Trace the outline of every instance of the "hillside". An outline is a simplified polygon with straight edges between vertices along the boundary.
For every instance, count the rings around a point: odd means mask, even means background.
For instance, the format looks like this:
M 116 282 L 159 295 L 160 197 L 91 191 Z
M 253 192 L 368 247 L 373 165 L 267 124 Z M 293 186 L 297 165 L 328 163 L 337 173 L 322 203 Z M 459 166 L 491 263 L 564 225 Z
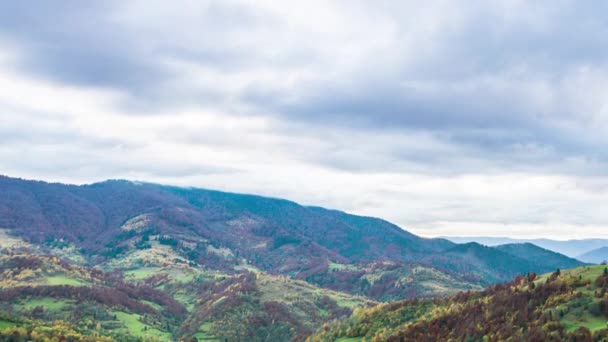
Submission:
M 110 181 L 82 186 L 55 184 L 0 177 L 0 226 L 30 242 L 38 243 L 55 239 L 62 239 L 82 248 L 89 254 L 102 255 L 111 253 L 115 243 L 121 241 L 126 232 L 133 229 L 138 233 L 148 231 L 159 234 L 172 234 L 193 243 L 207 241 L 238 252 L 240 256 L 263 268 L 281 268 L 286 272 L 294 272 L 299 266 L 290 263 L 324 259 L 335 261 L 371 261 L 384 258 L 406 261 L 416 260 L 420 255 L 439 251 L 454 245 L 446 240 L 420 238 L 381 219 L 356 216 L 336 211 L 304 206 L 284 200 L 198 189 L 173 187 L 125 181 Z M 289 258 L 294 251 L 300 256 L 299 260 Z
M 429 300 L 413 300 L 383 304 L 367 309 L 357 309 L 350 318 L 326 325 L 317 333 L 308 338 L 308 342 L 327 341 L 411 341 L 483 340 L 491 341 L 514 340 L 537 341 L 605 341 L 608 337 L 608 270 L 603 266 L 585 266 L 566 271 L 556 272 L 538 277 L 534 274 L 517 278 L 509 283 L 493 286 L 483 291 L 461 293 L 448 298 Z
M 80 186 L 48 183 L 0 177 L 0 269 L 3 273 L 0 279 L 0 327 L 23 328 L 22 334 L 63 331 L 86 339 L 98 333 L 109 340 L 175 339 L 300 341 L 323 324 L 349 315 L 353 309 L 367 307 L 383 302 L 413 298 L 438 298 L 474 290 L 530 272 L 569 267 L 571 260 L 531 246 L 513 246 L 505 251 L 473 243 L 460 245 L 441 239 L 423 239 L 381 219 L 357 216 L 323 208 L 302 206 L 291 201 L 207 190 L 125 181 L 110 181 Z
M 544 272 L 557 266 L 568 268 L 570 263 L 544 265 L 542 260 L 533 263 L 501 251 L 468 244 L 458 245 L 443 239 L 425 239 L 410 233 L 384 220 L 347 214 L 339 211 L 305 206 L 286 200 L 192 188 L 185 188 L 116 180 L 79 186 L 0 177 L 0 232 L 13 240 L 43 250 L 42 254 L 64 253 L 57 246 L 68 246 L 77 252 L 66 255 L 86 265 L 113 264 L 117 260 L 137 260 L 148 253 L 151 245 L 162 245 L 165 253 L 171 254 L 173 259 L 200 267 L 230 273 L 246 270 L 258 270 L 308 281 L 317 285 L 383 300 L 392 300 L 420 296 L 438 296 L 510 279 L 518 274 L 530 272 Z M 124 263 L 115 266 L 125 268 Z
M 425 260 L 430 264 L 450 270 L 459 274 L 465 274 L 471 279 L 478 279 L 479 283 L 486 285 L 499 282 L 507 281 L 518 275 L 525 274 L 532 271 L 542 273 L 561 268 L 570 268 L 585 265 L 583 263 L 563 255 L 546 250 L 530 244 L 515 244 L 493 247 L 489 247 L 474 243 L 459 244 L 442 252 L 427 256 Z
M 595 249 L 581 255 L 577 257 L 577 259 L 590 263 L 599 264 L 608 261 L 608 247 L 603 247 L 601 248 Z
M 155 338 L 163 341 L 194 337 L 211 341 L 254 339 L 280 341 L 288 341 L 309 334 L 325 321 L 351 314 L 353 308 L 376 304 L 367 299 L 320 288 L 301 281 L 259 273 L 244 273 L 232 276 L 211 272 L 193 272 L 185 265 L 179 274 L 176 269 L 158 269 L 152 273 L 140 268 L 137 273 L 107 272 L 75 265 L 57 258 L 17 254 L 9 256 L 0 256 L 0 337 L 11 335 L 16 327 L 32 330 L 60 330 L 67 327 L 74 333 L 84 337 L 101 334 L 110 339 L 119 341 Z M 58 322 L 69 322 L 52 328 Z
M 559 269 L 557 268 L 568 269 L 583 266 L 584 263 L 576 259 L 542 248 L 530 243 L 518 243 L 514 244 L 507 244 L 494 247 L 496 249 L 501 251 L 526 260 L 539 266 L 534 268 L 540 273 L 544 273 Z

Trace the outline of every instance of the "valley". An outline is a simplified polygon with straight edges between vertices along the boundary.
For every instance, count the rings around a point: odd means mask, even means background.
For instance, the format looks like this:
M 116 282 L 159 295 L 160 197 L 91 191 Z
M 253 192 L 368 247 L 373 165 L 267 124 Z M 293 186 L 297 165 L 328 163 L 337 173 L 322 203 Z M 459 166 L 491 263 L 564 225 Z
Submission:
M 110 181 L 81 186 L 47 183 L 0 177 L 0 270 L 0 331 L 7 336 L 14 333 L 34 339 L 46 337 L 73 336 L 75 340 L 160 341 L 303 341 L 325 324 L 367 311 L 375 312 L 408 300 L 435 303 L 478 291 L 529 273 L 547 273 L 559 268 L 591 267 L 575 259 L 528 244 L 511 244 L 489 247 L 474 243 L 458 244 L 442 239 L 423 239 L 381 219 L 351 215 L 339 211 L 304 206 L 285 200 L 197 189 L 124 181 Z M 436 303 L 414 309 L 417 318 L 436 311 Z

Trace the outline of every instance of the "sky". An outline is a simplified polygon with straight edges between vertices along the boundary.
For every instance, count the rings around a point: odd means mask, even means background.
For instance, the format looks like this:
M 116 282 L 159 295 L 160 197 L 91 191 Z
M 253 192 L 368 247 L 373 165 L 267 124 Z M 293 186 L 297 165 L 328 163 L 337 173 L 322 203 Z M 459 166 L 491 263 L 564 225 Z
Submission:
M 229 0 L 215 1 L 0 1 L 0 175 L 81 184 L 117 178 L 258 194 L 383 218 L 421 236 L 491 236 L 567 238 L 608 237 L 608 20 L 608 2 L 600 1 L 297 1 Z

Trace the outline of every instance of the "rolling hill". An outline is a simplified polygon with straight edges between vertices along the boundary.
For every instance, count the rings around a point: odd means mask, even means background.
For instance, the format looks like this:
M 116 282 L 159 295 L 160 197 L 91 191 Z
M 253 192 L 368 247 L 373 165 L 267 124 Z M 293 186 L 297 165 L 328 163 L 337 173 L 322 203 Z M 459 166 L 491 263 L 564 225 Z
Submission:
M 603 266 L 585 266 L 566 271 L 550 273 L 539 277 L 535 274 L 519 277 L 508 283 L 493 286 L 483 291 L 466 292 L 447 298 L 428 300 L 411 300 L 378 305 L 372 308 L 357 309 L 348 319 L 326 324 L 315 334 L 307 339 L 308 342 L 343 341 L 355 342 L 360 341 L 496 341 L 511 340 L 534 341 L 605 341 L 608 337 L 608 270 Z
M 211 341 L 238 340 L 262 340 L 285 341 L 302 338 L 324 322 L 350 314 L 353 308 L 370 306 L 376 303 L 365 298 L 320 288 L 305 282 L 267 274 L 246 272 L 236 275 L 193 269 L 186 265 L 169 267 L 143 268 L 125 272 L 107 272 L 70 263 L 55 257 L 15 254 L 0 257 L 0 338 L 11 335 L 15 328 L 21 327 L 26 330 L 43 330 L 59 322 L 74 334 L 83 337 L 102 334 L 106 339 L 119 341 L 149 339 L 166 341 L 192 338 Z M 1 333 L 7 328 L 7 335 Z
M 287 200 L 199 189 L 117 180 L 78 186 L 0 177 L 0 272 L 0 326 L 32 339 L 31 333 L 56 332 L 85 339 L 99 336 L 107 340 L 134 341 L 145 339 L 172 340 L 179 339 L 300 341 L 323 323 L 345 317 L 358 308 L 373 306 L 377 303 L 412 298 L 437 298 L 475 290 L 530 272 L 540 272 L 573 266 L 572 259 L 529 245 L 492 248 L 473 243 L 456 244 L 447 240 L 421 238 L 381 219 L 353 215 L 338 211 L 301 205 Z

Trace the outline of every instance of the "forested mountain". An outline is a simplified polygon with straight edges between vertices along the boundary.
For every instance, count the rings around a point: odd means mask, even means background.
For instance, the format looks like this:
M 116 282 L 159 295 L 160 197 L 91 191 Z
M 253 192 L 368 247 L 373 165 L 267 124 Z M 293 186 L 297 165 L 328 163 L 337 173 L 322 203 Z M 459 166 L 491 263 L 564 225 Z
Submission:
M 0 177 L 0 226 L 32 243 L 58 239 L 73 243 L 90 254 L 108 254 L 117 242 L 123 241 L 125 232 L 131 231 L 173 235 L 177 238 L 194 242 L 203 239 L 238 252 L 242 256 L 261 266 L 291 268 L 285 259 L 297 249 L 302 260 L 321 258 L 337 261 L 373 261 L 381 258 L 405 261 L 414 261 L 426 254 L 443 250 L 455 245 L 447 240 L 421 238 L 381 219 L 362 217 L 315 207 L 306 207 L 284 200 L 198 189 L 173 187 L 125 181 L 110 181 L 82 186 L 53 184 Z
M 556 252 L 570 257 L 575 258 L 589 251 L 606 246 L 608 246 L 608 239 L 595 239 L 563 240 L 541 239 L 516 239 L 504 237 L 446 237 L 444 238 L 456 243 L 463 243 L 476 242 L 488 246 L 496 246 L 508 244 L 512 244 L 531 243 L 542 248 Z
M 548 250 L 543 249 L 532 244 L 511 244 L 492 247 L 488 247 L 473 242 L 471 243 L 459 244 L 440 253 L 430 255 L 426 259 L 431 264 L 444 267 L 460 274 L 466 274 L 470 276 L 477 276 L 480 282 L 486 285 L 511 279 L 518 274 L 523 274 L 533 270 L 543 273 L 560 268 L 571 268 L 584 265 L 582 262 Z
M 512 255 L 516 257 L 521 258 L 538 265 L 534 267 L 538 270 L 539 273 L 546 273 L 561 268 L 574 268 L 582 265 L 581 261 L 537 246 L 531 243 L 518 243 L 514 244 L 507 244 L 494 247 L 496 249 Z
M 508 283 L 492 286 L 484 291 L 466 292 L 447 298 L 421 300 L 417 299 L 378 305 L 372 308 L 358 309 L 347 319 L 326 324 L 315 334 L 308 338 L 308 342 L 344 341 L 511 341 L 606 341 L 608 337 L 608 270 L 603 266 L 587 266 L 565 271 L 558 271 L 539 277 L 533 273 L 519 277 Z
M 383 220 L 315 207 L 309 207 L 285 200 L 199 189 L 117 180 L 78 186 L 0 177 L 0 313 L 0 328 L 20 329 L 18 335 L 37 340 L 31 335 L 49 331 L 86 338 L 98 333 L 110 340 L 134 340 L 156 338 L 161 340 L 184 339 L 275 341 L 302 340 L 324 322 L 344 317 L 358 307 L 370 307 L 382 302 L 413 298 L 434 298 L 482 288 L 524 274 L 574 266 L 571 259 L 529 245 L 492 248 L 473 243 L 460 245 L 446 240 L 421 238 Z

